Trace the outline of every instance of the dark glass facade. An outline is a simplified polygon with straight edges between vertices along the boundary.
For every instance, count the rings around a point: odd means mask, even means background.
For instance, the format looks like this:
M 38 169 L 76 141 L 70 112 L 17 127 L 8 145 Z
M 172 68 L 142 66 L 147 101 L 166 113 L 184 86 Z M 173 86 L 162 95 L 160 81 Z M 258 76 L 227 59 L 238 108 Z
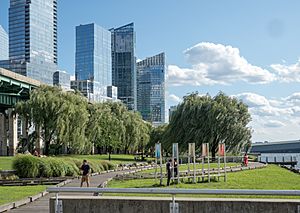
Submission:
M 94 95 L 103 96 L 107 96 L 107 86 L 112 85 L 112 73 L 111 50 L 111 33 L 107 30 L 93 23 L 92 24 L 82 25 L 76 27 L 76 37 L 75 74 L 75 79 L 78 81 L 83 81 L 88 80 L 94 83 L 94 87 L 93 91 Z
M 166 54 L 162 53 L 155 56 L 147 58 L 137 63 L 137 109 L 141 114 L 144 120 L 151 122 L 155 125 L 159 125 L 165 123 L 165 69 L 166 71 L 165 64 L 165 55 Z
M 0 60 L 8 60 L 8 35 L 4 29 L 3 29 L 1 25 L 0 26 Z
M 129 24 L 118 28 L 114 28 L 110 30 L 112 34 L 112 84 L 118 88 L 118 98 L 127 106 L 129 110 L 137 110 L 137 104 L 136 100 L 137 96 L 136 88 L 137 90 L 136 79 L 136 68 L 135 45 L 135 38 L 134 23 Z
M 70 74 L 69 74 L 65 71 L 57 70 L 53 75 L 53 85 L 57 86 L 65 90 L 70 90 Z
M 9 17 L 9 50 L 10 70 L 51 85 L 53 84 L 53 75 L 57 68 L 57 0 L 10 0 Z

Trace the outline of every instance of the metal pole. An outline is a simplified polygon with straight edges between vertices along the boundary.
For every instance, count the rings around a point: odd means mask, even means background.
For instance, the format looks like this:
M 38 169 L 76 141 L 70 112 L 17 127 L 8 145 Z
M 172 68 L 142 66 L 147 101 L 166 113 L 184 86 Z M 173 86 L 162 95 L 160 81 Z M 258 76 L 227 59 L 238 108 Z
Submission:
M 179 168 L 180 162 L 179 158 L 179 154 L 178 143 L 176 143 L 177 153 L 177 183 L 180 183 L 180 178 L 179 180 L 180 175 Z
M 193 182 L 196 183 L 196 170 L 195 165 L 196 161 L 195 157 L 195 153 L 194 151 L 193 160 Z
M 190 153 L 188 153 L 188 174 L 190 174 Z
M 209 156 L 207 156 L 208 164 L 208 182 L 210 182 L 210 161 Z
M 220 174 L 220 154 L 219 152 L 218 159 L 218 180 L 219 182 Z
M 58 197 L 58 193 L 56 193 L 55 207 L 55 213 L 59 213 L 59 206 Z
M 226 145 L 224 142 L 224 180 L 226 183 L 227 179 L 226 165 Z
M 155 156 L 155 184 L 157 181 L 157 156 Z
M 175 208 L 176 210 L 175 199 L 175 194 L 172 194 L 172 200 L 173 206 L 172 213 L 176 213 Z
M 162 151 L 160 155 L 160 185 L 162 185 L 163 182 L 163 175 L 162 175 Z M 160 150 L 161 151 L 161 150 Z
M 205 159 L 202 155 L 202 183 L 204 180 L 204 161 Z

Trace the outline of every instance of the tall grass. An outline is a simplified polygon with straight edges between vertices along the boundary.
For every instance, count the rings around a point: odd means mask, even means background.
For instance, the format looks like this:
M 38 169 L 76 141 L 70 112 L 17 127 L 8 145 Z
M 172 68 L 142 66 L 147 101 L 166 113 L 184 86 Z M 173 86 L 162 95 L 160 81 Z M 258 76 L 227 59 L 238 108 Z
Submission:
M 17 175 L 21 178 L 49 177 L 58 177 L 71 176 L 75 176 L 80 174 L 80 168 L 82 164 L 80 160 L 73 158 L 61 158 L 49 157 L 43 158 L 37 157 L 30 155 L 19 155 L 14 158 L 13 163 L 13 169 L 16 170 Z M 91 172 L 95 173 L 100 172 L 105 170 L 109 170 L 114 168 L 114 164 L 110 163 L 111 162 L 104 161 L 90 160 L 89 163 L 91 168 Z

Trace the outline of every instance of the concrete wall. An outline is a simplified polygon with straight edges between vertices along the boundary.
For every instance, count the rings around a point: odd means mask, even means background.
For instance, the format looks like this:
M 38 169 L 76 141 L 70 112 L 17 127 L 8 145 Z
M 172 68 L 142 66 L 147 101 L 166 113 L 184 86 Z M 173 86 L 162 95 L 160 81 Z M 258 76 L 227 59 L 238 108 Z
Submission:
M 169 207 L 171 200 L 170 198 L 148 198 L 126 197 L 77 197 L 65 196 L 60 198 L 62 201 L 63 213 L 94 213 L 98 212 L 105 213 L 169 213 L 170 211 Z M 182 213 L 298 213 L 298 204 L 300 207 L 300 200 L 286 200 L 254 199 L 219 199 L 213 198 L 209 199 L 181 198 L 176 200 L 179 204 L 179 212 Z M 54 208 L 55 198 L 50 198 L 50 213 L 55 213 Z

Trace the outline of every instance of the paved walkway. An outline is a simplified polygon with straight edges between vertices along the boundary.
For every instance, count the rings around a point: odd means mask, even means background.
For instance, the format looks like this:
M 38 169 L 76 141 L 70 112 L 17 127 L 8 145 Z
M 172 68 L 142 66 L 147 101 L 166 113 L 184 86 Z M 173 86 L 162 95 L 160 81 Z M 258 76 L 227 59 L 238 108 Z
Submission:
M 8 211 L 12 213 L 18 212 L 27 213 L 48 213 L 49 211 L 49 199 L 55 195 L 53 194 L 49 194 L 33 202 L 15 209 Z M 97 187 L 104 182 L 110 178 L 114 178 L 117 174 L 121 174 L 125 172 L 126 171 L 118 171 L 116 172 L 112 172 L 94 176 L 90 177 L 90 183 L 91 181 L 90 187 Z M 65 185 L 64 187 L 79 187 L 80 185 L 80 179 L 75 179 L 70 183 Z M 91 194 L 80 194 L 80 196 L 91 196 Z M 62 195 L 67 195 L 67 192 Z M 71 195 L 75 195 L 74 193 Z
M 26 213 L 48 213 L 49 211 L 49 203 L 50 197 L 56 196 L 53 194 L 48 194 L 48 195 L 26 205 L 20 207 L 16 209 L 11 210 L 8 212 L 15 213 L 19 212 Z M 97 187 L 101 184 L 102 184 L 110 178 L 112 178 L 119 174 L 121 174 L 131 170 L 123 170 L 125 171 L 121 171 L 106 173 L 99 175 L 93 176 L 90 178 L 91 186 L 89 187 Z M 80 179 L 75 179 L 70 183 L 65 185 L 64 187 L 79 187 L 80 185 Z M 262 164 L 258 163 L 250 163 L 249 166 L 252 167 L 258 167 Z M 76 194 L 72 193 L 73 197 L 74 195 L 86 196 L 90 196 L 93 194 L 86 194 L 88 193 L 82 194 Z M 68 195 L 68 193 L 60 193 L 60 195 Z

